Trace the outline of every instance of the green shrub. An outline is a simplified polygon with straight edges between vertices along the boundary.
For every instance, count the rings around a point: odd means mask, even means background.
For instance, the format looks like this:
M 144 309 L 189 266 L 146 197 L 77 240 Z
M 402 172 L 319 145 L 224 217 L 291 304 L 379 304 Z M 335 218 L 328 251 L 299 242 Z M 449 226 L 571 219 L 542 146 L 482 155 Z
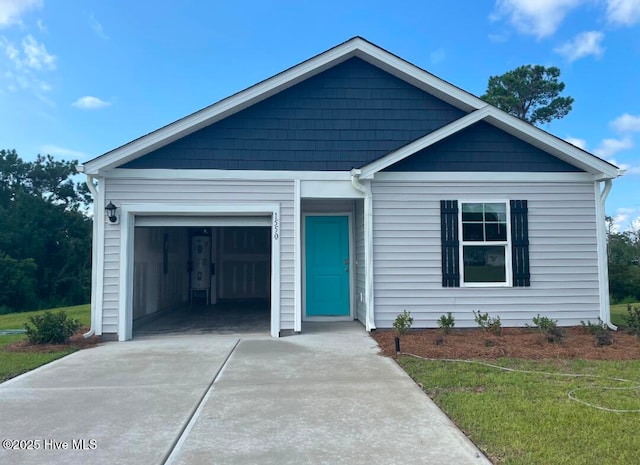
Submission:
M 584 331 L 590 334 L 595 335 L 601 331 L 602 331 L 604 327 L 603 322 L 599 319 L 598 318 L 598 323 L 592 323 L 588 320 L 587 322 L 581 321 L 581 324 Z
M 628 303 L 627 308 L 628 315 L 627 318 L 627 326 L 628 330 L 634 334 L 640 339 L 640 306 L 636 306 L 632 307 L 632 305 Z
M 545 336 L 547 342 L 560 344 L 563 340 L 564 336 L 564 331 L 557 326 L 557 320 L 553 320 L 547 317 L 541 317 L 539 314 L 535 317 L 533 317 L 533 323 L 537 328 L 539 332 Z
M 453 327 L 454 329 L 455 323 L 455 319 L 450 311 L 446 315 L 442 315 L 438 320 L 438 325 L 440 329 L 444 334 L 448 334 Z
M 64 311 L 54 313 L 47 311 L 40 315 L 31 316 L 25 324 L 25 328 L 28 339 L 33 344 L 60 344 L 65 342 L 82 326 L 78 320 L 70 319 Z
M 499 316 L 494 317 L 490 317 L 488 313 L 484 313 L 473 311 L 475 321 L 481 329 L 485 332 L 489 332 L 495 335 L 500 335 L 502 330 L 501 321 Z
M 406 309 L 402 313 L 397 316 L 393 324 L 394 329 L 396 329 L 399 335 L 403 335 L 408 333 L 412 326 L 413 320 L 410 313 Z
M 604 328 L 600 328 L 599 332 L 594 333 L 595 342 L 597 347 L 601 347 L 611 345 L 613 344 L 613 337 L 610 331 L 608 331 Z

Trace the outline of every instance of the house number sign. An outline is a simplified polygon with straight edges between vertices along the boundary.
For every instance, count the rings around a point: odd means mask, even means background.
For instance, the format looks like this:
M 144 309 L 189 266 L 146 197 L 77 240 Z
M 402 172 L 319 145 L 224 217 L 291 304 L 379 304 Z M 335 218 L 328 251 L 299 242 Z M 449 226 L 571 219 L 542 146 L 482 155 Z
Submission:
M 274 213 L 273 218 L 273 228 L 274 234 L 273 236 L 275 240 L 278 240 L 279 236 L 279 221 L 278 214 L 276 213 Z

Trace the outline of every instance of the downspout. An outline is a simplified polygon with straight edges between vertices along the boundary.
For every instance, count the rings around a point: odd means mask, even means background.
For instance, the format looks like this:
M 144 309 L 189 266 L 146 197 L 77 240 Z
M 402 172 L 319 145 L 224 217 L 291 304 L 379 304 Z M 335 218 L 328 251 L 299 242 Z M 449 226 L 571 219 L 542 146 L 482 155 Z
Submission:
M 91 294 L 90 300 L 91 308 L 91 323 L 90 330 L 84 334 L 84 338 L 89 338 L 95 334 L 96 322 L 96 315 L 97 279 L 97 262 L 98 224 L 96 220 L 96 205 L 98 197 L 98 193 L 93 183 L 94 179 L 92 175 L 86 174 L 86 184 L 94 200 L 93 205 L 94 214 L 92 224 L 92 255 Z
M 606 232 L 606 224 L 605 203 L 612 187 L 612 179 L 604 179 L 604 189 L 600 189 L 600 184 L 596 183 L 597 188 L 598 214 L 597 220 L 599 225 L 597 233 L 598 243 L 598 258 L 600 269 L 600 320 L 609 328 L 617 331 L 617 327 L 611 322 L 610 313 L 609 283 L 608 264 L 608 246 Z
M 357 169 L 351 169 L 351 179 L 353 187 L 364 194 L 364 245 L 365 267 L 365 325 L 366 331 L 376 330 L 374 314 L 374 299 L 373 276 L 373 209 L 372 194 L 370 186 L 370 182 L 363 184 L 360 179 L 361 170 Z

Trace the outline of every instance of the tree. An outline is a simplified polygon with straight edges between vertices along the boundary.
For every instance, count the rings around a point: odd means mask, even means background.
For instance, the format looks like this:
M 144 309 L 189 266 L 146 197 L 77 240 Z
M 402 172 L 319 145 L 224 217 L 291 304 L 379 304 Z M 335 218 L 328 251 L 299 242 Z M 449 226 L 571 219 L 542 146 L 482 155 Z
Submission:
M 640 232 L 634 231 L 614 232 L 610 226 L 608 233 L 608 258 L 609 272 L 610 294 L 613 302 L 636 302 L 640 301 Z M 609 226 L 613 224 L 611 218 L 607 218 Z
M 481 99 L 516 117 L 533 124 L 547 123 L 555 119 L 561 119 L 571 111 L 574 100 L 572 97 L 560 97 L 566 85 L 559 81 L 560 71 L 557 67 L 546 68 L 540 65 L 524 65 L 499 76 L 493 76 L 489 78 L 487 90 Z
M 91 220 L 85 214 L 85 192 L 73 178 L 77 171 L 77 161 L 58 161 L 49 156 L 38 156 L 34 162 L 25 162 L 13 151 L 0 150 L 0 313 L 11 311 L 85 303 L 89 300 L 91 268 Z

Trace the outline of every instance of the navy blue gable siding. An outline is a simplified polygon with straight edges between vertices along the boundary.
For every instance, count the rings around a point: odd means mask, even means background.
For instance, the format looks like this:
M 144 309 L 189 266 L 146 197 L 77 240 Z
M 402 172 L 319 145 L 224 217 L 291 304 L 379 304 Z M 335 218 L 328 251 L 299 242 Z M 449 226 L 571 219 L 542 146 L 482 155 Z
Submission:
M 384 171 L 458 171 L 503 172 L 577 172 L 581 170 L 485 122 L 479 122 L 389 167 Z
M 278 170 L 348 170 L 362 166 L 463 116 L 464 112 L 358 58 L 352 58 L 242 111 L 119 167 L 138 168 Z

